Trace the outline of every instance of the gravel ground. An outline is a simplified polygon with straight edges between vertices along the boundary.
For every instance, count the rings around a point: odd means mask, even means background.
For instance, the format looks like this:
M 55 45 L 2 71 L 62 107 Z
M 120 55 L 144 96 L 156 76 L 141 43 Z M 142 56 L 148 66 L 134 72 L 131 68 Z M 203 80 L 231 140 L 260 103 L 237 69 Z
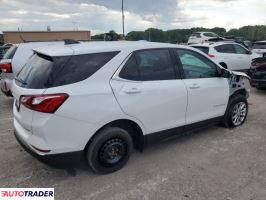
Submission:
M 196 133 L 183 136 L 176 139 L 149 147 L 142 153 L 135 151 L 125 168 L 115 173 L 107 175 L 94 175 L 84 163 L 75 168 L 65 169 L 56 169 L 41 163 L 32 157 L 22 149 L 13 136 L 12 119 L 12 99 L 0 95 L 0 187 L 55 187 L 56 199 L 62 200 L 75 199 L 116 199 L 134 199 L 138 200 L 145 199 L 210 200 L 266 200 L 266 91 L 259 91 L 252 88 L 249 100 L 249 113 L 246 123 L 239 128 L 231 130 L 216 126 L 208 128 Z

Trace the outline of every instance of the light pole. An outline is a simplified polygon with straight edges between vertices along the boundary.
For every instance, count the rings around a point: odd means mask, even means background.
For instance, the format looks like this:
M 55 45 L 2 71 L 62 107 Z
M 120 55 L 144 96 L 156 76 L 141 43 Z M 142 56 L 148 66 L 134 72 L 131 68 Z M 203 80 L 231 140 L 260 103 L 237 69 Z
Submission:
M 125 20 L 124 11 L 124 0 L 122 0 L 122 22 L 123 36 L 123 40 L 125 38 L 124 29 L 124 18 Z

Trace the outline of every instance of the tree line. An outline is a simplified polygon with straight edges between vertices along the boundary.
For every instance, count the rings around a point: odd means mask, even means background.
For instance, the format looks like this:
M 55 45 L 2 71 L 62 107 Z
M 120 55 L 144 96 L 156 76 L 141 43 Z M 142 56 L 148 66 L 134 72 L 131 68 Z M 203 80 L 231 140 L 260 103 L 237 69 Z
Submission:
M 244 26 L 238 29 L 231 29 L 227 32 L 225 28 L 219 27 L 211 28 L 207 28 L 199 27 L 187 29 L 174 29 L 165 31 L 161 29 L 154 28 L 150 28 L 144 31 L 132 31 L 128 33 L 125 37 L 126 40 L 132 41 L 145 40 L 155 42 L 181 43 L 186 43 L 190 35 L 195 32 L 205 31 L 208 32 L 213 32 L 217 34 L 222 37 L 242 37 L 246 40 L 255 41 L 262 40 L 266 40 L 266 26 L 262 25 L 258 25 L 254 26 Z M 93 40 L 104 40 L 105 34 L 98 34 L 100 35 L 91 36 Z M 121 39 L 123 35 L 117 34 L 117 38 Z M 116 34 L 113 30 L 108 33 Z

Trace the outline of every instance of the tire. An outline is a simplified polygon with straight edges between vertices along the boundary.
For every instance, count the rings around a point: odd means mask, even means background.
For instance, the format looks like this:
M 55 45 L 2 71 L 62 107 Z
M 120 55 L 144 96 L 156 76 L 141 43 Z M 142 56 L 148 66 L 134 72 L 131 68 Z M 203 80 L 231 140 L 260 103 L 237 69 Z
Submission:
M 232 128 L 240 126 L 245 122 L 248 112 L 248 103 L 246 98 L 242 95 L 236 95 L 232 97 L 231 97 L 229 101 L 226 113 L 225 113 L 222 125 L 228 128 Z
M 88 163 L 92 170 L 96 173 L 105 174 L 114 172 L 122 168 L 127 162 L 132 152 L 133 146 L 133 142 L 131 137 L 128 132 L 120 128 L 114 127 L 107 127 L 94 137 L 91 142 L 87 149 L 87 153 L 86 158 Z

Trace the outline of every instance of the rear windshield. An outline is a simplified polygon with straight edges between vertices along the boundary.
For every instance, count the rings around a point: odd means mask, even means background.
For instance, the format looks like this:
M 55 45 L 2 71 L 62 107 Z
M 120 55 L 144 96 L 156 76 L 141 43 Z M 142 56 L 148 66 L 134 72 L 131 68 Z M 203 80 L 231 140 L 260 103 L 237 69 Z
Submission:
M 17 46 L 14 46 L 13 44 L 13 46 L 9 48 L 7 52 L 4 54 L 3 59 L 12 59 L 16 52 L 17 48 Z
M 200 33 L 192 33 L 192 35 L 190 36 L 200 38 L 200 36 L 201 38 Z
M 75 83 L 86 79 L 92 75 L 120 52 L 108 52 L 106 53 L 100 53 L 88 54 L 72 56 L 54 57 L 50 57 L 39 54 L 34 54 L 29 60 L 25 66 L 21 70 L 16 78 L 16 84 L 20 86 L 25 88 L 36 89 L 41 89 L 59 86 Z
M 0 48 L 0 58 L 1 60 L 7 51 L 8 51 L 9 47 L 3 46 L 1 47 Z
M 266 49 L 266 42 L 263 42 L 259 43 L 254 43 L 252 48 L 255 49 Z
M 195 46 L 191 46 L 205 53 L 206 54 L 210 53 L 209 52 L 209 47 Z

